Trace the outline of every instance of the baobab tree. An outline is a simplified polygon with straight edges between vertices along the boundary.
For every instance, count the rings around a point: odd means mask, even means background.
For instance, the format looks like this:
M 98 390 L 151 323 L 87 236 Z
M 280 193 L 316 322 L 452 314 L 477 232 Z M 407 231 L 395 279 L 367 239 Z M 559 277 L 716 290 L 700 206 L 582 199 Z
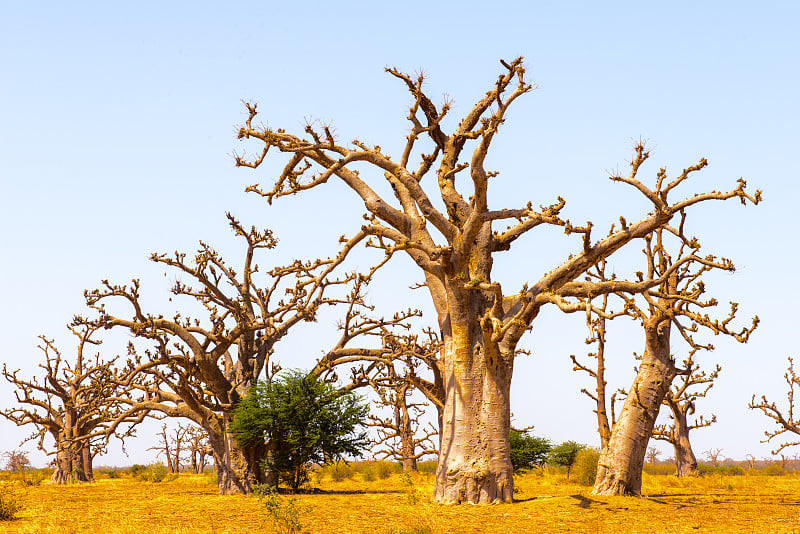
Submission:
M 712 350 L 714 345 L 700 343 L 694 336 L 701 328 L 715 335 L 724 334 L 744 344 L 758 324 L 758 316 L 754 318 L 750 326 L 735 330 L 730 326 L 738 310 L 738 304 L 732 303 L 728 316 L 721 320 L 709 317 L 708 310 L 719 304 L 715 298 L 705 298 L 706 288 L 703 278 L 711 270 L 733 271 L 735 267 L 729 259 L 698 255 L 700 245 L 697 239 L 687 237 L 684 230 L 686 214 L 682 212 L 678 227 L 667 225 L 654 231 L 645 238 L 644 252 L 646 275 L 641 271 L 635 274 L 638 279 L 661 279 L 659 284 L 637 295 L 627 295 L 624 291 L 615 293 L 625 301 L 624 311 L 642 324 L 645 340 L 645 348 L 639 359 L 634 382 L 629 389 L 606 446 L 601 451 L 593 493 L 604 495 L 623 495 L 640 493 L 644 459 L 660 408 L 676 376 L 689 373 L 691 369 L 682 369 L 673 356 L 671 334 L 673 327 L 692 350 Z
M 190 427 L 179 424 L 169 432 L 166 423 L 162 425 L 162 431 L 157 433 L 158 439 L 158 444 L 148 449 L 157 451 L 159 456 L 164 453 L 169 473 L 179 473 L 187 452 L 190 452 L 188 445 Z
M 135 388 L 115 382 L 118 371 L 114 366 L 116 358 L 105 360 L 97 353 L 93 358 L 87 353 L 90 346 L 100 345 L 101 341 L 92 338 L 99 327 L 82 323 L 82 318 L 76 318 L 68 328 L 78 338 L 77 349 L 72 359 L 62 354 L 51 339 L 41 336 L 39 348 L 43 353 L 45 362 L 39 366 L 45 374 L 28 379 L 20 377 L 17 371 L 10 372 L 4 364 L 3 377 L 14 386 L 18 406 L 3 410 L 0 415 L 21 426 L 32 425 L 37 430 L 24 441 L 36 440 L 38 448 L 50 455 L 55 455 L 55 469 L 51 480 L 56 483 L 93 481 L 93 457 L 105 451 L 110 436 L 122 440 L 132 435 L 136 426 L 148 415 L 147 409 L 131 415 L 125 412 L 128 403 L 134 398 Z M 51 449 L 45 442 L 49 436 L 55 441 L 55 448 Z
M 336 258 L 304 262 L 297 260 L 288 266 L 276 267 L 261 275 L 255 256 L 260 250 L 275 248 L 277 241 L 270 230 L 246 229 L 228 213 L 229 226 L 246 244 L 243 265 L 238 273 L 208 244 L 202 242 L 192 262 L 183 253 L 151 255 L 151 260 L 175 270 L 190 279 L 193 286 L 178 280 L 172 287 L 172 294 L 201 304 L 209 314 L 206 322 L 176 313 L 172 319 L 143 310 L 138 279 L 129 286 L 103 282 L 103 288 L 85 292 L 87 304 L 100 314 L 92 323 L 108 328 L 124 328 L 140 340 L 150 340 L 153 344 L 142 353 L 132 343 L 124 383 L 143 392 L 146 398 L 129 403 L 128 414 L 145 410 L 191 420 L 207 433 L 217 470 L 218 489 L 222 494 L 251 492 L 255 483 L 276 483 L 275 479 L 262 469 L 262 460 L 267 452 L 267 443 L 240 445 L 232 440 L 227 428 L 237 401 L 247 395 L 256 380 L 265 372 L 268 380 L 280 367 L 270 360 L 275 344 L 287 335 L 292 327 L 303 322 L 315 320 L 320 306 L 348 303 L 347 297 L 329 296 L 331 288 L 358 281 L 358 274 L 348 274 L 336 279 L 334 271 L 344 259 L 348 250 L 364 236 L 345 242 Z M 126 301 L 132 313 L 129 318 L 110 313 L 104 304 L 111 299 Z M 407 316 L 399 313 L 394 319 L 401 323 Z
M 413 402 L 411 396 L 415 390 L 407 372 L 397 371 L 396 360 L 380 366 L 381 370 L 368 378 L 370 385 L 378 398 L 378 407 L 391 411 L 388 416 L 370 414 L 368 425 L 376 429 L 377 437 L 373 442 L 376 459 L 391 459 L 401 462 L 404 471 L 417 471 L 417 462 L 422 456 L 438 454 L 436 445 L 438 432 L 434 427 L 421 428 L 420 418 L 427 403 Z
M 762 440 L 763 444 L 769 442 L 773 439 L 786 433 L 800 436 L 800 421 L 794 415 L 794 396 L 796 389 L 800 387 L 800 378 L 796 373 L 792 357 L 788 357 L 788 369 L 784 376 L 788 389 L 787 394 L 788 408 L 779 408 L 775 402 L 768 400 L 766 396 L 762 395 L 761 399 L 757 400 L 754 394 L 748 406 L 750 409 L 759 410 L 765 415 L 774 421 L 776 428 L 765 431 L 766 439 Z M 771 454 L 776 455 L 788 447 L 800 445 L 800 440 L 782 442 Z
M 438 108 L 422 89 L 423 75 L 413 77 L 391 68 L 386 71 L 407 86 L 413 101 L 408 118 L 411 128 L 399 158 L 392 158 L 379 147 L 357 141 L 340 145 L 328 126 L 307 124 L 303 134 L 295 135 L 283 129 L 254 125 L 258 106 L 247 103 L 248 117 L 237 136 L 261 144 L 254 158 L 236 157 L 237 165 L 257 169 L 271 150 L 288 154 L 288 161 L 272 187 L 251 186 L 247 188 L 271 201 L 327 184 L 333 178 L 341 182 L 362 200 L 366 213 L 359 231 L 369 236 L 367 245 L 383 250 L 387 259 L 401 251 L 422 271 L 436 313 L 443 345 L 438 363 L 446 390 L 434 498 L 441 503 L 476 503 L 509 502 L 513 499 L 513 469 L 510 459 L 510 388 L 517 343 L 546 303 L 569 307 L 564 297 L 586 297 L 621 289 L 619 282 L 594 284 L 577 280 L 587 269 L 634 239 L 641 238 L 670 221 L 674 215 L 706 200 L 736 198 L 757 202 L 761 193 L 747 194 L 743 179 L 733 191 L 701 193 L 672 203 L 668 198 L 674 189 L 707 164 L 705 158 L 666 183 L 666 172 L 659 172 L 654 190 L 636 178 L 649 153 L 641 143 L 637 148 L 628 177 L 613 175 L 612 179 L 635 187 L 654 205 L 651 213 L 632 225 L 621 218 L 621 229 L 594 243 L 591 237 L 592 225 L 576 226 L 558 216 L 566 203 L 560 198 L 546 207 L 534 208 L 532 202 L 518 209 L 489 209 L 488 186 L 498 173 L 484 168 L 488 151 L 513 102 L 533 88 L 526 80 L 522 57 L 509 62 L 502 61 L 503 71 L 485 94 L 448 135 L 443 120 L 451 109 L 448 101 Z M 568 234 L 580 234 L 583 247 L 551 271 L 511 294 L 492 278 L 493 255 L 510 249 L 520 236 L 542 226 L 562 226 Z M 370 184 L 370 179 L 385 179 L 395 199 L 382 194 Z M 643 291 L 661 281 L 628 282 L 630 291 Z M 431 143 L 430 152 L 414 156 L 418 141 Z M 435 167 L 435 186 L 422 181 Z M 444 210 L 436 208 L 432 195 L 439 194 Z M 512 223 L 502 230 L 493 231 L 493 224 Z M 474 146 L 468 155 L 463 152 L 468 145 Z
M 188 448 L 191 472 L 195 474 L 200 474 L 204 472 L 206 465 L 206 460 L 208 456 L 213 454 L 206 432 L 200 427 L 193 425 L 188 425 Z
M 666 393 L 663 404 L 670 409 L 672 425 L 659 425 L 655 427 L 652 437 L 656 439 L 666 441 L 674 447 L 677 477 L 700 475 L 697 465 L 696 457 L 692 449 L 689 434 L 693 430 L 707 427 L 716 422 L 716 415 L 712 414 L 707 420 L 702 414 L 692 422 L 689 418 L 695 414 L 697 399 L 706 397 L 721 369 L 720 365 L 716 365 L 714 370 L 708 373 L 700 369 L 699 364 L 694 361 L 694 351 L 682 362 L 682 368 L 688 372 L 679 376 L 670 390 Z

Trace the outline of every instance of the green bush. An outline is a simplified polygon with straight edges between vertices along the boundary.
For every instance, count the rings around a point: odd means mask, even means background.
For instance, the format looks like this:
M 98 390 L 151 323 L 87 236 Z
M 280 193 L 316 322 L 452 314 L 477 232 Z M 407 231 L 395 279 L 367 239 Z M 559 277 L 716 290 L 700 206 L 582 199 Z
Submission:
M 376 472 L 376 467 L 371 463 L 365 464 L 367 465 L 360 466 L 359 472 L 363 480 L 369 482 L 375 481 L 377 477 Z
M 168 469 L 165 465 L 158 463 L 148 465 L 144 470 L 137 471 L 136 479 L 146 482 L 158 483 L 164 481 L 169 473 Z
M 115 469 L 110 469 L 105 471 L 105 475 L 110 479 L 116 479 L 120 478 L 120 473 Z
M 258 485 L 255 489 L 254 493 L 261 502 L 272 524 L 273 530 L 277 534 L 298 534 L 302 532 L 301 515 L 308 510 L 299 504 L 297 499 L 284 497 L 279 494 L 275 489 L 266 485 Z
M 263 463 L 265 470 L 275 473 L 295 491 L 308 481 L 312 465 L 321 465 L 348 457 L 358 457 L 368 444 L 367 435 L 364 426 L 368 410 L 362 399 L 351 392 L 340 390 L 316 376 L 299 370 L 285 372 L 271 381 L 259 381 L 236 406 L 230 426 L 230 430 L 238 444 L 244 448 L 270 442 L 274 447 Z
M 147 465 L 135 464 L 130 467 L 129 467 L 127 471 L 131 476 L 135 478 L 139 478 L 140 474 L 147 469 Z
M 394 466 L 391 462 L 383 461 L 379 461 L 375 463 L 375 470 L 376 474 L 379 479 L 384 480 L 390 477 L 394 471 Z
M 578 453 L 586 447 L 573 441 L 568 441 L 551 448 L 546 461 L 551 464 L 566 467 L 567 471 L 567 479 L 569 479 L 570 473 L 572 468 L 575 463 Z
M 338 460 L 324 468 L 323 472 L 327 474 L 333 481 L 340 482 L 346 479 L 350 479 L 355 475 L 355 470 L 353 466 L 342 460 Z
M 763 469 L 763 474 L 767 476 L 782 476 L 786 474 L 786 470 L 779 465 L 775 464 L 770 464 Z
M 531 468 L 535 466 L 544 464 L 547 460 L 548 453 L 551 451 L 552 445 L 548 439 L 531 435 L 526 431 L 522 432 L 512 429 L 510 433 L 510 455 L 511 461 L 514 471 Z
M 23 508 L 17 496 L 8 485 L 0 484 L 0 521 L 8 521 L 13 520 L 18 512 Z
M 594 484 L 597 472 L 597 465 L 600 454 L 598 450 L 591 448 L 587 448 L 581 450 L 576 457 L 573 469 L 575 474 L 575 481 L 584 486 L 589 486 Z

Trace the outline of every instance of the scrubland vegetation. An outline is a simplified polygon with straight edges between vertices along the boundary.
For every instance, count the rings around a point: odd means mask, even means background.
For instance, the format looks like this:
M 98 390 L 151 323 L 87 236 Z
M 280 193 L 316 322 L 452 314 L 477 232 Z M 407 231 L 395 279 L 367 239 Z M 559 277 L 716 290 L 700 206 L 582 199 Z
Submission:
M 61 485 L 45 483 L 30 484 L 31 476 L 3 473 L 0 488 L 0 513 L 17 506 L 16 519 L 0 523 L 0 533 L 74 533 L 91 531 L 115 534 L 152 533 L 224 533 L 281 532 L 399 534 L 574 532 L 610 533 L 683 532 L 796 532 L 800 497 L 800 472 L 784 470 L 777 465 L 751 470 L 736 466 L 707 467 L 703 477 L 673 477 L 674 466 L 663 464 L 646 466 L 642 497 L 603 497 L 590 495 L 592 478 L 584 485 L 580 484 L 580 458 L 567 481 L 566 468 L 538 467 L 516 475 L 515 503 L 484 507 L 438 505 L 430 501 L 434 483 L 433 462 L 423 462 L 419 473 L 406 474 L 389 462 L 337 463 L 313 472 L 311 483 L 299 494 L 263 492 L 252 495 L 219 495 L 214 472 L 166 477 L 160 482 L 147 482 L 125 470 L 96 472 L 96 483 Z

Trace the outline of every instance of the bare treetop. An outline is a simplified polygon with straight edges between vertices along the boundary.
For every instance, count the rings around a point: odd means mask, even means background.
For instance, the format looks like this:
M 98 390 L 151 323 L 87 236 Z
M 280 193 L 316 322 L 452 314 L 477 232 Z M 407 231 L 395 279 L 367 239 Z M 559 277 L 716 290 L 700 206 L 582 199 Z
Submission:
M 449 101 L 437 106 L 423 91 L 424 76 L 413 77 L 391 68 L 386 71 L 406 86 L 413 100 L 407 118 L 411 128 L 399 157 L 388 156 L 380 146 L 369 146 L 361 141 L 339 142 L 328 125 L 307 124 L 301 134 L 255 124 L 257 104 L 247 103 L 248 117 L 238 133 L 239 139 L 252 141 L 261 146 L 254 158 L 236 157 L 236 165 L 257 169 L 273 149 L 288 159 L 272 186 L 251 185 L 247 190 L 262 195 L 268 202 L 319 187 L 333 179 L 345 185 L 363 203 L 364 221 L 350 242 L 363 238 L 367 246 L 382 250 L 385 254 L 377 268 L 401 251 L 424 273 L 424 282 L 436 311 L 442 343 L 441 357 L 434 362 L 443 383 L 442 435 L 435 495 L 438 502 L 505 502 L 513 499 L 513 474 L 508 447 L 510 424 L 509 391 L 518 342 L 545 304 L 554 304 L 564 311 L 587 310 L 585 302 L 570 302 L 570 298 L 590 298 L 614 292 L 639 293 L 662 285 L 681 266 L 678 262 L 641 280 L 586 281 L 578 279 L 588 270 L 632 240 L 644 238 L 669 223 L 673 217 L 704 201 L 738 198 L 743 202 L 759 203 L 762 193 L 748 194 L 744 180 L 727 192 L 712 191 L 674 200 L 677 188 L 708 163 L 704 158 L 669 180 L 664 168 L 657 173 L 655 187 L 647 187 L 638 174 L 650 154 L 642 143 L 637 145 L 629 174 L 612 176 L 612 181 L 629 185 L 646 197 L 653 210 L 636 223 L 620 218 L 620 226 L 601 239 L 592 239 L 592 223 L 576 224 L 559 216 L 566 202 L 560 197 L 536 208 L 533 201 L 510 207 L 489 208 L 488 189 L 497 173 L 484 167 L 489 148 L 514 101 L 531 90 L 521 58 L 502 63 L 501 73 L 477 102 L 450 131 L 442 120 L 452 110 Z M 521 236 L 541 226 L 556 226 L 581 237 L 580 248 L 549 272 L 510 292 L 492 278 L 493 254 L 510 250 Z M 389 188 L 393 197 L 377 192 Z

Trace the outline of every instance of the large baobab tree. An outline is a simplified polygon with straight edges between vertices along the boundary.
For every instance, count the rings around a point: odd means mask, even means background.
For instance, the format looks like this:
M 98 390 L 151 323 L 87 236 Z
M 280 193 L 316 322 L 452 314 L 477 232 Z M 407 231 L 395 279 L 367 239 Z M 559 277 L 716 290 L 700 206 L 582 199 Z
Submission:
M 276 482 L 261 468 L 268 446 L 262 443 L 239 445 L 229 436 L 228 427 L 235 406 L 265 371 L 270 378 L 279 368 L 270 358 L 276 343 L 287 335 L 292 327 L 305 321 L 314 321 L 320 306 L 351 302 L 347 297 L 330 296 L 331 288 L 360 280 L 354 273 L 336 279 L 334 272 L 353 245 L 363 238 L 363 233 L 345 242 L 337 256 L 329 259 L 304 262 L 298 260 L 287 266 L 273 268 L 262 275 L 256 260 L 258 250 L 274 248 L 277 241 L 269 230 L 246 229 L 229 214 L 229 223 L 235 234 L 246 242 L 243 265 L 238 273 L 208 244 L 202 243 L 192 262 L 183 254 L 153 254 L 150 259 L 177 271 L 192 282 L 176 281 L 171 293 L 204 306 L 208 316 L 206 321 L 176 313 L 172 319 L 145 311 L 139 294 L 139 282 L 134 280 L 132 286 L 114 285 L 104 280 L 104 288 L 86 292 L 87 303 L 100 314 L 93 322 L 106 328 L 124 328 L 136 337 L 154 343 L 143 353 L 132 345 L 125 383 L 142 391 L 147 398 L 129 403 L 128 414 L 148 410 L 191 420 L 207 433 L 216 466 L 219 492 L 223 494 L 252 491 L 254 484 Z M 128 318 L 109 311 L 105 303 L 113 299 L 126 301 L 132 313 Z M 378 326 L 403 321 L 407 315 L 399 314 L 389 321 L 375 320 Z M 358 333 L 349 332 L 347 341 Z
M 761 442 L 766 443 L 779 436 L 786 433 L 800 436 L 800 422 L 793 413 L 795 408 L 794 399 L 795 390 L 800 389 L 800 378 L 794 368 L 793 358 L 789 356 L 787 372 L 783 375 L 788 386 L 787 396 L 788 408 L 779 408 L 775 402 L 768 400 L 766 396 L 762 396 L 759 401 L 754 394 L 748 407 L 760 411 L 775 422 L 776 428 L 765 431 L 766 439 Z M 787 448 L 800 445 L 800 440 L 782 442 L 771 454 L 776 455 Z
M 384 251 L 387 259 L 402 251 L 422 272 L 437 315 L 443 346 L 438 362 L 445 394 L 434 499 L 442 503 L 476 503 L 509 502 L 513 499 L 513 470 L 509 455 L 511 378 L 518 341 L 546 303 L 562 304 L 568 296 L 586 297 L 619 289 L 618 282 L 595 285 L 577 280 L 587 269 L 634 239 L 641 238 L 670 221 L 674 215 L 706 200 L 735 198 L 757 202 L 759 195 L 747 195 L 743 181 L 732 191 L 697 194 L 674 202 L 667 197 L 691 175 L 706 165 L 705 159 L 668 182 L 660 171 L 654 190 L 636 178 L 649 154 L 642 144 L 637 147 L 629 176 L 611 178 L 634 186 L 654 205 L 651 213 L 632 225 L 622 220 L 621 229 L 596 242 L 591 238 L 591 223 L 579 228 L 558 217 L 565 203 L 563 198 L 537 210 L 532 203 L 513 209 L 489 209 L 488 187 L 498 174 L 484 167 L 488 151 L 513 102 L 533 88 L 526 80 L 522 58 L 503 63 L 502 73 L 449 134 L 443 120 L 451 109 L 448 102 L 438 108 L 422 89 L 423 75 L 413 78 L 395 69 L 386 70 L 407 86 L 413 100 L 408 117 L 411 127 L 399 157 L 393 158 L 380 148 L 358 141 L 341 145 L 329 127 L 308 124 L 303 135 L 256 125 L 257 105 L 247 104 L 249 115 L 238 136 L 262 145 L 254 159 L 237 158 L 237 165 L 258 168 L 270 150 L 288 154 L 288 161 L 272 187 L 251 186 L 247 189 L 264 196 L 269 202 L 338 180 L 359 197 L 367 214 L 359 231 L 369 236 L 368 244 Z M 511 294 L 492 278 L 493 254 L 510 250 L 519 237 L 540 226 L 559 226 L 582 237 L 582 248 L 551 271 Z M 383 195 L 370 182 L 385 179 L 395 198 Z M 628 282 L 630 291 L 646 289 L 659 281 Z M 416 157 L 418 143 L 427 143 L 431 150 Z M 494 231 L 493 225 L 511 222 L 509 227 Z M 437 208 L 432 194 L 439 195 L 443 209 Z M 435 176 L 432 182 L 424 182 L 431 170 Z
M 681 213 L 678 227 L 667 225 L 654 231 L 646 237 L 644 250 L 646 273 L 637 272 L 638 279 L 660 279 L 659 284 L 637 295 L 616 294 L 624 299 L 626 312 L 639 321 L 644 329 L 645 345 L 633 384 L 627 392 L 625 400 L 598 462 L 598 470 L 593 492 L 602 495 L 623 495 L 640 493 L 644 459 L 658 413 L 675 377 L 689 373 L 691 369 L 681 369 L 671 353 L 671 333 L 674 328 L 693 351 L 700 349 L 713 350 L 712 344 L 703 344 L 695 339 L 695 333 L 702 328 L 716 335 L 723 334 L 745 343 L 758 323 L 758 316 L 753 319 L 752 325 L 735 330 L 730 327 L 739 306 L 732 302 L 729 315 L 722 320 L 709 317 L 707 311 L 719 304 L 715 298 L 705 299 L 704 275 L 713 270 L 734 271 L 734 266 L 729 259 L 697 255 L 701 245 L 696 239 L 687 237 L 684 232 L 685 213 Z
M 87 353 L 90 347 L 102 343 L 92 337 L 99 327 L 81 323 L 80 317 L 68 328 L 78 339 L 76 354 L 72 359 L 62 354 L 50 339 L 40 335 L 42 343 L 38 346 L 44 355 L 45 362 L 39 366 L 43 372 L 42 376 L 26 379 L 19 376 L 19 371 L 10 371 L 4 366 L 3 377 L 14 386 L 18 406 L 5 409 L 0 414 L 18 425 L 33 425 L 37 430 L 26 440 L 37 440 L 38 449 L 56 456 L 52 481 L 56 483 L 93 481 L 92 458 L 104 451 L 110 437 L 115 436 L 121 440 L 133 433 L 135 426 L 147 416 L 147 410 L 128 415 L 125 410 L 134 393 L 134 387 L 121 385 L 116 382 L 117 371 L 114 366 L 116 358 L 104 361 L 97 353 L 93 358 Z M 45 444 L 49 436 L 55 441 L 55 451 Z
M 706 427 L 716 422 L 716 414 L 707 419 L 702 415 L 692 421 L 690 417 L 695 414 L 697 399 L 706 397 L 721 369 L 718 364 L 709 374 L 701 370 L 699 364 L 694 361 L 694 350 L 681 365 L 686 372 L 677 379 L 670 390 L 666 393 L 663 404 L 669 408 L 671 413 L 672 425 L 656 425 L 653 434 L 653 438 L 666 441 L 672 445 L 674 449 L 676 466 L 676 477 L 700 475 L 697 465 L 696 457 L 692 449 L 689 434 L 693 430 Z

